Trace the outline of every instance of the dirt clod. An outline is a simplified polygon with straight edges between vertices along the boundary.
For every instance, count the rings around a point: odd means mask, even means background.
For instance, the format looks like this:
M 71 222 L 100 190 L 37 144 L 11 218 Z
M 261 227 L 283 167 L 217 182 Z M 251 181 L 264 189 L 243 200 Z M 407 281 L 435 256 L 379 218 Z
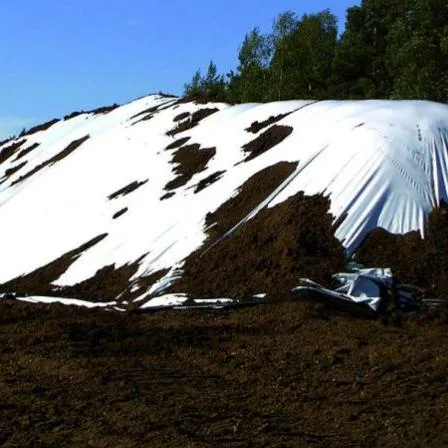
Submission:
M 273 125 L 267 130 L 252 141 L 243 146 L 245 152 L 249 153 L 249 154 L 244 161 L 248 161 L 253 159 L 263 153 L 269 150 L 281 142 L 293 132 L 293 128 L 288 126 L 283 126 Z

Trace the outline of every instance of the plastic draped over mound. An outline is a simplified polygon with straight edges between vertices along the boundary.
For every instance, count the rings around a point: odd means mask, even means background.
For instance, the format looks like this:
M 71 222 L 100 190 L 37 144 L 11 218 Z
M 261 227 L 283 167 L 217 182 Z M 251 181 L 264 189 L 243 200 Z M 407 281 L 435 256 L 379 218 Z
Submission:
M 288 230 L 282 229 L 284 223 L 272 216 L 299 193 L 311 198 L 323 195 L 328 197 L 330 228 L 349 254 L 354 253 L 367 235 L 379 226 L 396 235 L 416 231 L 423 235 L 428 214 L 448 197 L 448 106 L 424 101 L 289 101 L 264 104 L 246 104 L 231 106 L 221 103 L 204 104 L 153 94 L 100 114 L 82 113 L 0 145 L 0 266 L 0 283 L 22 284 L 24 293 L 37 294 L 24 286 L 37 284 L 40 291 L 57 290 L 84 284 L 89 279 L 105 277 L 102 273 L 122 269 L 127 275 L 120 275 L 120 287 L 101 285 L 102 302 L 124 297 L 116 290 L 130 291 L 142 305 L 152 287 L 147 281 L 138 281 L 163 270 L 168 285 L 191 254 L 203 251 L 209 235 L 207 218 L 239 194 L 243 186 L 263 170 L 280 163 L 295 166 L 279 183 L 275 182 L 246 210 L 217 223 L 217 243 L 209 252 L 222 250 L 220 236 L 232 239 L 256 217 L 261 216 L 255 223 L 268 238 L 269 228 L 275 222 L 275 232 L 294 232 L 294 223 L 287 223 Z M 106 236 L 74 257 L 67 255 L 99 235 Z M 283 240 L 295 240 L 287 234 L 275 247 L 280 259 L 284 251 Z M 53 261 L 64 259 L 67 265 L 52 266 Z M 195 145 L 195 152 L 184 150 L 187 145 Z M 325 277 L 334 273 L 331 262 Z M 140 121 L 149 113 L 152 119 Z M 96 289 L 89 283 L 88 292 Z M 195 117 L 192 127 L 189 117 Z M 177 178 L 184 173 L 181 183 Z

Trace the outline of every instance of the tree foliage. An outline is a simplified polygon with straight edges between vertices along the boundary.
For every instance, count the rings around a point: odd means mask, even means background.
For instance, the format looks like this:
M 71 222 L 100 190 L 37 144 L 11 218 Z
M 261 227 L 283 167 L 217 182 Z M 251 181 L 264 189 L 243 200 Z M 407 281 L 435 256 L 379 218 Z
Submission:
M 299 19 L 293 11 L 287 11 L 277 16 L 269 33 L 263 34 L 258 27 L 246 34 L 238 51 L 238 66 L 225 77 L 217 73 L 216 66 L 211 61 L 205 78 L 197 71 L 189 84 L 185 84 L 185 94 L 189 96 L 202 95 L 235 102 L 268 101 L 298 98 L 303 99 L 364 99 L 409 98 L 448 102 L 448 0 L 362 0 L 360 5 L 348 8 L 344 32 L 339 37 L 336 18 L 329 10 L 303 15 Z

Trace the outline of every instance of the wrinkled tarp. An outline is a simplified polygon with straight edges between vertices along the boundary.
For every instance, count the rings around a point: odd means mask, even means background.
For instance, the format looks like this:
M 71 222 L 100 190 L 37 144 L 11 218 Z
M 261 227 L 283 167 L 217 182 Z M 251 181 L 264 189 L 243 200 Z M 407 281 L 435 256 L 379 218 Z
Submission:
M 338 273 L 332 276 L 341 286 L 333 290 L 324 287 L 308 279 L 300 279 L 300 283 L 303 285 L 293 289 L 293 291 L 309 293 L 321 299 L 326 300 L 348 311 L 355 310 L 360 311 L 364 310 L 366 314 L 381 314 L 385 313 L 387 307 L 392 301 L 395 308 L 403 312 L 414 312 L 418 310 L 420 306 L 417 300 L 414 296 L 410 288 L 406 285 L 398 285 L 394 283 L 392 273 L 389 268 L 373 268 L 359 269 L 355 268 L 354 272 Z

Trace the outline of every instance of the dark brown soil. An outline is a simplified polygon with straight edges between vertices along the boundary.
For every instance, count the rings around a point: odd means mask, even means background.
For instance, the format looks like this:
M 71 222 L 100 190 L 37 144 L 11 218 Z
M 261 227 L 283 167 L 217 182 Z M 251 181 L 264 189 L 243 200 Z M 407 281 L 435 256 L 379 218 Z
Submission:
M 26 141 L 27 140 L 23 139 L 15 142 L 2 149 L 0 153 L 0 164 L 7 160 L 8 159 L 17 152 L 20 148 Z
M 118 211 L 113 215 L 113 219 L 116 219 L 121 216 L 128 211 L 128 208 L 126 207 Z
M 189 117 L 190 115 L 190 113 L 189 112 L 185 112 L 180 114 L 175 117 L 174 117 L 173 121 L 178 122 L 176 121 L 180 121 Z
M 382 229 L 376 229 L 369 235 L 357 251 L 355 258 L 360 262 L 369 266 L 375 266 L 390 267 L 398 281 L 412 284 L 426 289 L 427 293 L 436 297 L 448 299 L 448 205 L 442 205 L 430 214 L 425 232 L 425 239 L 421 239 L 419 232 L 413 232 L 403 235 L 393 235 Z
M 216 108 L 204 108 L 196 111 L 192 114 L 190 119 L 181 122 L 175 127 L 166 133 L 167 135 L 172 136 L 185 131 L 193 128 L 198 125 L 199 122 L 205 118 L 220 110 Z
M 165 189 L 168 190 L 173 190 L 184 185 L 196 174 L 204 170 L 210 160 L 216 154 L 216 148 L 202 148 L 201 150 L 199 143 L 180 147 L 173 155 L 172 162 L 176 164 L 174 171 L 178 176 L 166 184 Z
M 186 259 L 182 280 L 174 287 L 176 291 L 188 293 L 191 297 L 198 298 L 222 297 L 245 298 L 258 293 L 279 294 L 298 286 L 300 277 L 310 278 L 319 283 L 328 285 L 332 274 L 343 269 L 347 263 L 343 247 L 333 234 L 332 225 L 332 217 L 329 213 L 329 200 L 320 195 L 306 196 L 301 192 L 275 207 L 262 210 L 257 215 L 235 231 L 231 237 L 223 240 L 209 250 L 204 252 L 211 241 L 207 241 L 204 246 Z
M 166 193 L 160 197 L 160 200 L 164 200 L 168 199 L 176 194 L 174 193 L 176 192 L 168 192 Z
M 75 111 L 69 114 L 64 116 L 63 119 L 65 121 L 76 117 L 87 112 L 84 111 Z
M 138 262 L 129 264 L 116 268 L 115 265 L 108 265 L 98 270 L 94 276 L 73 286 L 60 288 L 55 294 L 63 297 L 73 297 L 90 301 L 112 301 L 119 295 L 127 290 L 130 278 L 134 275 L 138 268 Z
M 48 160 L 42 163 L 31 170 L 12 183 L 12 185 L 19 183 L 35 174 L 46 167 L 62 160 L 73 152 L 86 141 L 91 137 L 87 134 L 85 137 L 81 138 L 70 143 L 65 149 Z
M 114 110 L 119 107 L 119 105 L 115 103 L 115 104 L 108 106 L 103 106 L 89 111 L 86 113 L 101 114 L 105 114 L 110 112 Z
M 281 142 L 293 132 L 293 128 L 288 126 L 283 126 L 273 125 L 267 130 L 252 141 L 243 146 L 245 152 L 249 153 L 249 154 L 244 161 L 248 161 L 253 159 L 263 153 L 269 150 Z
M 147 183 L 149 179 L 147 179 L 143 181 L 135 181 L 116 191 L 110 195 L 108 197 L 109 201 L 117 198 L 121 196 L 127 195 L 138 189 L 138 188 Z
M 60 120 L 56 118 L 42 124 L 40 124 L 29 129 L 21 133 L 20 136 L 21 137 L 30 135 L 40 131 L 43 131 L 48 129 L 56 123 L 60 121 Z
M 238 194 L 221 205 L 215 212 L 207 214 L 206 219 L 206 227 L 210 228 L 207 232 L 211 242 L 220 237 L 229 230 L 248 214 L 257 206 L 285 180 L 297 168 L 297 163 L 284 162 L 280 162 L 258 172 L 244 183 L 239 190 Z
M 167 150 L 174 149 L 178 148 L 184 145 L 191 137 L 184 137 L 179 139 L 178 139 L 173 142 L 166 147 Z
M 275 116 L 271 116 L 267 119 L 261 122 L 257 121 L 253 122 L 250 127 L 244 129 L 248 132 L 254 133 L 254 134 L 258 132 L 262 129 L 270 125 L 279 121 L 289 115 L 289 113 L 284 113 L 286 114 L 280 114 Z
M 37 148 L 40 144 L 39 143 L 35 143 L 30 146 L 31 147 L 26 148 L 19 152 L 17 156 L 13 161 L 14 162 L 22 158 L 28 154 L 33 150 Z
M 218 171 L 213 173 L 209 176 L 201 180 L 196 186 L 194 193 L 199 193 L 197 192 L 201 191 L 209 186 L 221 178 L 225 171 Z
M 84 251 L 92 247 L 106 237 L 108 234 L 103 234 L 96 237 L 77 248 L 70 251 L 46 265 L 26 275 L 18 277 L 0 285 L 0 292 L 15 292 L 21 294 L 54 295 L 57 288 L 50 284 L 59 278 L 76 260 Z
M 27 164 L 27 161 L 25 161 L 21 163 L 14 167 L 10 168 L 5 171 L 5 178 L 8 178 L 16 172 L 20 170 L 21 168 Z
M 115 448 L 145 447 L 176 448 L 260 448 L 311 447 L 315 448 L 362 447 L 448 447 L 448 333 L 445 325 L 408 321 L 397 327 L 384 326 L 380 322 L 322 313 L 310 304 L 302 301 L 281 302 L 226 312 L 173 311 L 147 315 L 108 312 L 52 305 L 37 305 L 0 300 L 0 444 L 5 447 L 38 448 L 94 447 Z

